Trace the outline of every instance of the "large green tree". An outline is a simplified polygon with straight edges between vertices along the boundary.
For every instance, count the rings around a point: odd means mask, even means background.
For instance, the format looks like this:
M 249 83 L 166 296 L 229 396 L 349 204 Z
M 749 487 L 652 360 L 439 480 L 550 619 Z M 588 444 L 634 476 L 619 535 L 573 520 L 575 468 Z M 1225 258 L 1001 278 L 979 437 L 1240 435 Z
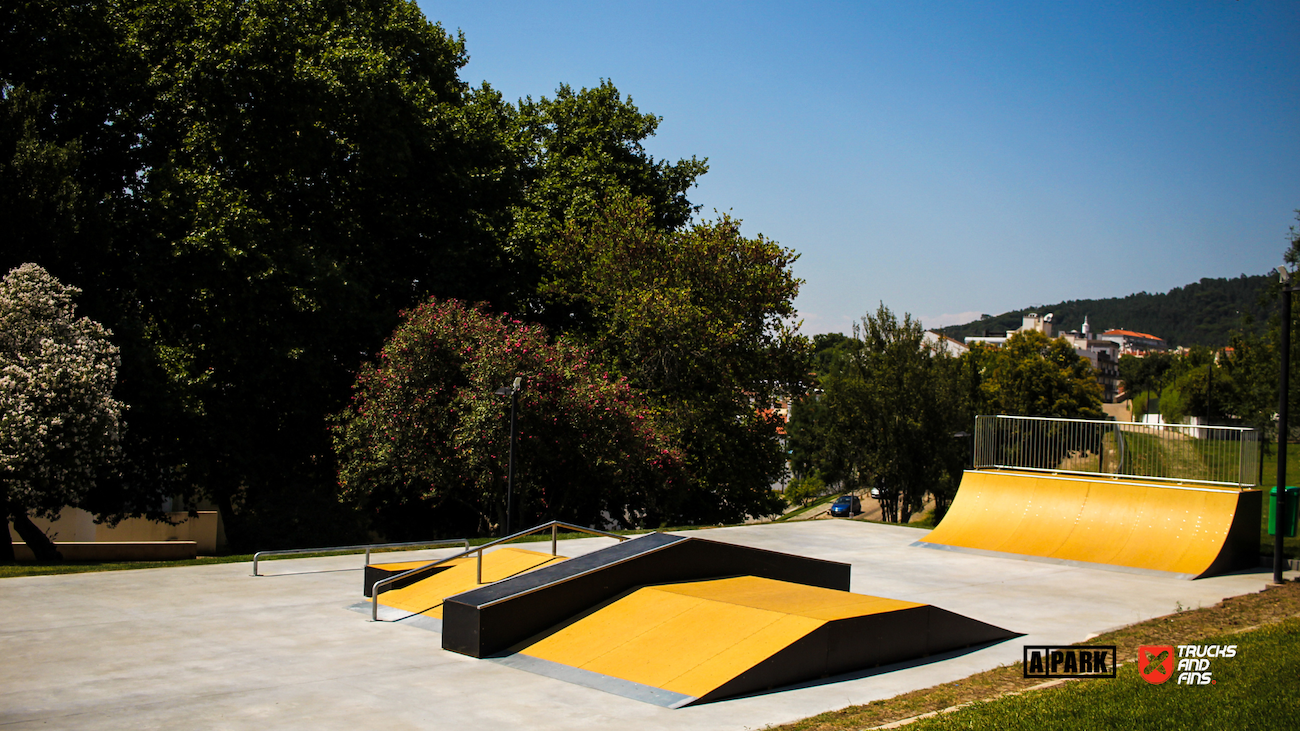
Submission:
M 62 507 L 81 505 L 118 456 L 122 405 L 111 396 L 118 368 L 118 352 L 109 339 L 110 333 L 87 317 L 76 317 L 73 299 L 80 290 L 62 284 L 37 265 L 25 264 L 10 271 L 0 282 L 0 530 L 0 560 L 13 560 L 13 550 L 7 524 L 11 516 L 19 533 L 41 560 L 59 557 L 49 539 L 30 521 L 30 514 L 55 519 Z
M 870 486 L 877 487 L 884 520 L 903 523 L 921 509 L 928 493 L 946 503 L 961 467 L 963 442 L 954 438 L 966 414 L 960 407 L 959 363 L 929 342 L 920 324 L 905 314 L 901 321 L 884 304 L 855 324 L 852 339 L 835 343 L 819 360 L 824 364 L 819 374 L 820 393 L 812 393 L 795 406 L 790 433 L 795 463 L 813 469 L 849 490 Z
M 562 83 L 552 97 L 526 98 L 517 102 L 515 118 L 519 148 L 523 156 L 521 171 L 522 199 L 512 207 L 512 224 L 506 245 L 517 267 L 517 307 L 555 329 L 567 331 L 582 323 L 583 311 L 573 309 L 574 302 L 538 297 L 538 286 L 553 273 L 544 250 L 554 245 L 570 226 L 586 226 L 601 217 L 605 202 L 610 197 L 638 197 L 648 208 L 655 227 L 672 231 L 685 225 L 696 210 L 686 193 L 708 169 L 707 162 L 694 157 L 673 162 L 656 159 L 646 151 L 643 143 L 655 133 L 662 119 L 638 109 L 630 97 L 624 97 L 611 81 L 603 79 L 598 87 L 575 90 Z
M 20 3 L 4 11 L 0 164 L 7 166 L 1 204 L 17 234 L 4 256 L 41 261 L 57 274 L 85 274 L 86 308 L 114 328 L 123 346 L 122 398 L 134 405 L 122 485 L 104 495 L 103 511 L 134 495 L 197 491 L 220 506 L 231 541 L 238 545 L 319 542 L 319 532 L 346 531 L 346 518 L 335 510 L 325 415 L 343 403 L 353 368 L 392 329 L 398 309 L 427 294 L 496 299 L 509 291 L 509 260 L 499 243 L 510 225 L 509 207 L 519 199 L 519 158 L 509 107 L 490 89 L 471 90 L 456 76 L 466 60 L 463 43 L 427 21 L 412 2 L 271 0 L 176 3 L 122 0 L 99 4 Z
M 597 356 L 653 399 L 669 432 L 684 451 L 690 484 L 675 494 L 678 502 L 670 518 L 703 522 L 733 521 L 774 512 L 780 507 L 770 487 L 785 475 L 785 455 L 774 420 L 766 411 L 783 395 L 803 393 L 808 375 L 808 340 L 793 330 L 793 299 L 801 282 L 789 270 L 797 255 L 762 237 L 742 237 L 739 222 L 726 216 L 676 229 L 664 228 L 650 200 L 611 195 L 595 220 L 585 226 L 574 223 L 542 253 L 550 276 L 543 290 L 549 297 L 583 316 L 569 334 L 591 344 Z
M 553 98 L 506 103 L 489 87 L 470 89 L 457 74 L 466 61 L 465 43 L 427 20 L 408 0 L 196 0 L 121 0 L 75 4 L 23 0 L 0 7 L 0 200 L 10 236 L 0 267 L 32 260 L 84 288 L 83 310 L 112 328 L 123 352 L 118 397 L 132 406 L 119 479 L 101 482 L 86 503 L 101 515 L 155 513 L 165 497 L 208 498 L 220 508 L 233 545 L 267 547 L 342 539 L 355 530 L 355 516 L 338 506 L 326 416 L 342 407 L 356 368 L 393 331 L 398 311 L 430 296 L 463 298 L 549 324 L 552 334 L 592 346 L 676 419 L 674 443 L 690 444 L 695 485 L 712 485 L 671 515 L 735 516 L 771 508 L 761 484 L 783 471 L 773 424 L 756 414 L 774 390 L 796 380 L 799 340 L 773 320 L 788 317 L 796 282 L 788 273 L 790 253 L 740 237 L 733 222 L 687 227 L 695 210 L 685 194 L 707 167 L 703 160 L 656 161 L 642 145 L 660 123 L 606 81 L 591 90 L 560 86 Z M 696 347 L 677 322 L 681 348 L 718 361 L 716 387 L 701 382 L 705 368 L 686 386 L 637 379 L 632 350 L 611 347 L 616 306 L 556 254 L 575 230 L 589 231 L 607 219 L 608 200 L 634 200 L 645 208 L 644 224 L 703 256 L 696 264 L 665 257 L 702 309 L 737 322 L 734 334 L 705 328 L 713 349 Z M 619 267 L 639 267 L 627 250 L 613 247 Z M 735 303 L 706 290 L 737 285 Z M 745 365 L 771 355 L 776 365 Z M 660 341 L 664 355 L 679 347 Z
M 979 356 L 984 372 L 981 387 L 987 408 L 996 414 L 1072 418 L 1099 419 L 1103 417 L 1101 389 L 1091 364 L 1062 338 L 1052 340 L 1039 331 L 1015 332 L 1001 348 L 985 351 Z

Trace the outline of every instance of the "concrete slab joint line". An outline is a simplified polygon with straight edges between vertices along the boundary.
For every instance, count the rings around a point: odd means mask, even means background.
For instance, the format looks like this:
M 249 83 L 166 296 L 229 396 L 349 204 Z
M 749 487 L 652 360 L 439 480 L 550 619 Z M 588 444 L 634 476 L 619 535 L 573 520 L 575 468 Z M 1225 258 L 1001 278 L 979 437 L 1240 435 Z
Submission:
M 1260 591 L 1271 581 L 1271 570 L 1261 568 L 1189 581 L 908 547 L 927 532 L 914 528 L 843 521 L 817 521 L 696 530 L 689 535 L 729 544 L 852 564 L 852 591 L 937 606 L 970 618 L 1029 633 L 1023 638 L 917 664 L 906 663 L 843 676 L 835 681 L 752 695 L 678 711 L 439 650 L 440 635 L 404 624 L 369 623 L 344 607 L 358 598 L 356 558 L 349 555 L 286 559 L 283 577 L 249 578 L 247 563 L 0 579 L 0 643 L 9 658 L 40 658 L 39 662 L 0 663 L 0 724 L 8 731 L 74 727 L 86 731 L 145 728 L 306 729 L 413 728 L 454 731 L 466 728 L 529 728 L 538 731 L 738 731 L 794 722 L 814 715 L 959 680 L 1021 659 L 1024 644 L 1069 644 L 1114 627 L 1172 613 L 1176 607 L 1210 606 L 1230 596 Z M 573 561 L 609 545 L 608 539 L 561 540 L 558 551 Z M 392 561 L 446 558 L 455 548 L 392 555 Z

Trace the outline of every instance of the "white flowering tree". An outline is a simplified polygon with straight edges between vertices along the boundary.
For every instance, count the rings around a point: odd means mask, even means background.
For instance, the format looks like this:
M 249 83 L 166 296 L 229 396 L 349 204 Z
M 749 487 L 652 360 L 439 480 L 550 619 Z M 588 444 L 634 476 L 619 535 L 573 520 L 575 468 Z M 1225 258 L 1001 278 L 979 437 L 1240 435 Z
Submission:
M 10 271 L 0 283 L 0 521 L 11 515 L 16 529 L 40 560 L 60 559 L 49 539 L 32 523 L 29 516 L 53 517 L 62 507 L 79 505 L 101 472 L 117 458 L 122 405 L 111 397 L 119 362 L 118 349 L 109 342 L 110 332 L 89 318 L 76 318 L 73 298 L 81 290 L 64 285 L 38 265 L 26 263 Z M 0 539 L 0 560 L 13 560 L 12 539 L 6 529 Z

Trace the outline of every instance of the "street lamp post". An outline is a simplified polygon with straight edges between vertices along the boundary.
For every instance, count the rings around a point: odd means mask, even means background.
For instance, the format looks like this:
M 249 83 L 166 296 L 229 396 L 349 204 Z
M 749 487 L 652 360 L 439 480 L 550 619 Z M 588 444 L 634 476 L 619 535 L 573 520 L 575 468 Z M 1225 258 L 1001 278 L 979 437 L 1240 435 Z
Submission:
M 1273 523 L 1275 530 L 1274 555 L 1274 583 L 1282 584 L 1285 565 L 1284 549 L 1285 524 L 1287 491 L 1286 470 L 1289 392 L 1289 362 L 1291 319 L 1291 295 L 1298 288 L 1290 284 L 1291 273 L 1283 266 L 1278 268 L 1282 286 L 1281 341 L 1278 422 L 1278 456 Z
M 512 500 L 517 439 L 517 433 L 516 424 L 518 395 L 521 389 L 522 377 L 515 377 L 512 386 L 502 387 L 495 392 L 496 395 L 507 395 L 511 396 L 510 419 L 510 446 L 508 466 L 507 499 L 504 535 L 512 535 Z

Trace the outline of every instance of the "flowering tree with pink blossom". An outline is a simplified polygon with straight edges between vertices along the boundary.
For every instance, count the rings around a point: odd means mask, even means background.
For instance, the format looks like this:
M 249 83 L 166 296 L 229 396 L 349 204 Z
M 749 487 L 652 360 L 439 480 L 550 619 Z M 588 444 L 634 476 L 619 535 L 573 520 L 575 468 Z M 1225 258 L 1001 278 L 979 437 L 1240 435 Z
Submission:
M 13 518 L 15 527 L 40 559 L 59 558 L 48 538 L 30 521 L 29 514 L 52 518 L 64 507 L 78 505 L 117 456 L 122 407 L 111 395 L 116 379 L 118 352 L 107 330 L 87 317 L 76 318 L 73 298 L 81 290 L 63 285 L 40 266 L 26 263 L 10 271 L 0 283 L 0 515 Z M 11 538 L 6 530 L 0 545 L 0 560 L 13 560 Z
M 582 349 L 566 343 L 549 343 L 544 329 L 453 300 L 430 300 L 407 314 L 375 360 L 359 372 L 350 406 L 335 418 L 334 438 L 342 497 L 358 504 L 371 516 L 372 529 L 388 538 L 427 537 L 431 534 L 493 533 L 504 523 L 509 445 L 509 399 L 495 392 L 520 376 L 523 386 L 519 396 L 514 525 L 525 526 L 555 518 L 588 525 L 658 525 L 663 516 L 673 514 L 673 485 L 680 477 L 681 454 L 658 429 L 652 410 L 625 381 L 611 376 Z

